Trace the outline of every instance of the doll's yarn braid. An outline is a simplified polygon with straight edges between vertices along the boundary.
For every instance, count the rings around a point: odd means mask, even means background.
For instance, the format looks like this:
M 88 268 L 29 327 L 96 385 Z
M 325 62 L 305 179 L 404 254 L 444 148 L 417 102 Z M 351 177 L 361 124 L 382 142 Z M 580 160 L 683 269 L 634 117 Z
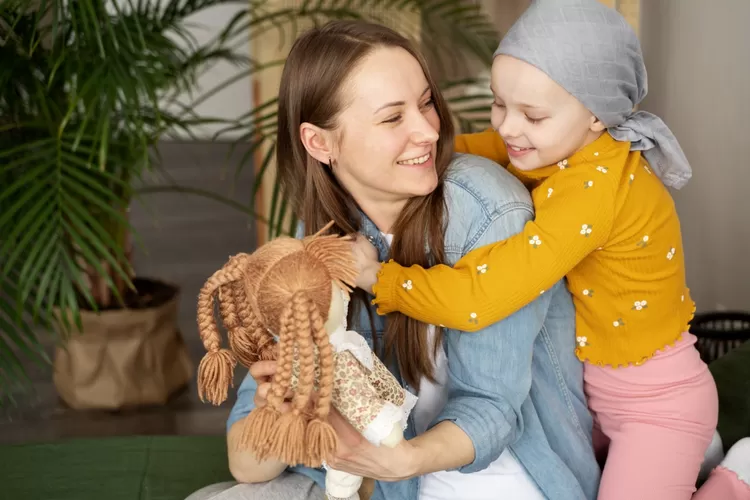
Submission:
M 310 308 L 315 306 L 306 296 L 304 292 L 296 292 L 293 296 L 290 306 L 291 312 L 291 327 L 290 335 L 294 340 L 294 348 L 293 352 L 298 360 L 299 372 L 297 379 L 297 384 L 292 400 L 292 410 L 283 414 L 275 423 L 271 435 L 272 449 L 271 453 L 287 463 L 308 463 L 308 449 L 306 442 L 307 421 L 310 415 L 303 413 L 311 399 L 314 384 L 315 360 L 309 314 Z M 285 356 L 283 371 L 288 367 Z
M 254 409 L 245 419 L 239 444 L 240 448 L 248 447 L 253 450 L 257 458 L 262 460 L 271 455 L 279 457 L 282 446 L 275 441 L 277 436 L 273 429 L 281 416 L 281 409 L 285 396 L 291 385 L 295 349 L 293 331 L 293 314 L 292 305 L 288 304 L 283 311 L 280 319 L 281 329 L 279 333 L 278 356 L 278 365 L 267 398 L 267 404 L 263 407 Z
M 227 328 L 230 347 L 242 365 L 247 367 L 259 360 L 268 360 L 275 359 L 276 353 L 274 340 L 271 334 L 263 328 L 261 323 L 249 307 L 244 284 L 240 281 L 235 281 L 225 287 L 226 293 L 220 302 L 221 309 L 224 326 Z
M 201 400 L 208 400 L 217 405 L 226 400 L 228 388 L 232 384 L 233 370 L 238 360 L 247 367 L 260 359 L 275 359 L 275 348 L 272 335 L 266 331 L 249 306 L 244 286 L 245 272 L 253 256 L 246 254 L 239 254 L 230 258 L 226 265 L 207 280 L 199 295 L 198 308 L 198 328 L 205 347 L 208 352 L 199 365 L 198 387 Z M 223 323 L 228 333 L 231 351 L 221 348 L 221 337 L 214 317 L 214 298 L 217 292 L 219 296 L 219 307 Z
M 317 308 L 312 308 L 310 316 L 313 338 L 319 354 L 320 372 L 319 388 L 313 418 L 308 426 L 307 435 L 308 447 L 310 451 L 309 461 L 313 464 L 318 464 L 325 460 L 337 447 L 337 437 L 333 429 L 327 421 L 332 399 L 334 372 L 334 357 L 322 316 Z
M 198 372 L 198 386 L 199 396 L 202 401 L 208 400 L 215 405 L 221 404 L 227 397 L 228 388 L 232 383 L 234 366 L 236 366 L 236 357 L 231 351 L 221 348 L 222 340 L 214 315 L 214 294 L 224 286 L 242 279 L 242 265 L 248 256 L 244 254 L 240 254 L 230 259 L 228 263 L 209 278 L 200 291 L 197 308 L 198 330 L 207 353 L 200 362 Z

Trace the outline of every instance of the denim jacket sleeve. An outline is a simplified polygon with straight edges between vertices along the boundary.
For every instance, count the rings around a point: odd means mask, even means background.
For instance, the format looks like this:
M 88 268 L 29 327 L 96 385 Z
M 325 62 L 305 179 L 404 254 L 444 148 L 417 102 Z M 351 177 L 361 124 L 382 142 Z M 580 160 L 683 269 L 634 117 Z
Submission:
M 247 416 L 254 408 L 254 398 L 257 387 L 255 380 L 247 373 L 237 391 L 237 397 L 228 417 L 226 425 L 227 432 L 229 431 L 233 424 Z
M 446 329 L 444 340 L 445 351 L 448 358 L 448 402 L 433 424 L 443 421 L 453 421 L 472 439 L 475 451 L 475 461 L 458 469 L 461 473 L 471 473 L 482 470 L 498 458 L 505 448 L 523 434 L 521 407 L 528 396 L 531 386 L 532 353 L 536 338 L 543 326 L 549 304 L 549 296 L 541 295 L 540 297 L 507 318 L 474 333 Z M 472 238 L 474 248 L 507 238 L 520 231 L 532 216 L 529 210 L 516 208 L 509 211 L 498 212 L 478 238 Z

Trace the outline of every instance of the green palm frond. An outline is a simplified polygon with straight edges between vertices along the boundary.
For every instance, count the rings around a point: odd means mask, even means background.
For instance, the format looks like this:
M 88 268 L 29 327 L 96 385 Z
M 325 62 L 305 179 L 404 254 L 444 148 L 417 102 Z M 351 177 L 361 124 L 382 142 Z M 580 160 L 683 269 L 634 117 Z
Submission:
M 103 263 L 109 263 L 114 271 L 129 282 L 128 271 L 122 267 L 125 260 L 122 242 L 116 237 L 130 227 L 123 214 L 127 208 L 122 201 L 129 198 L 130 187 L 121 177 L 106 171 L 90 167 L 101 163 L 95 139 L 69 134 L 59 138 L 45 138 L 0 152 L 4 176 L 9 182 L 5 183 L 0 199 L 0 227 L 13 229 L 4 234 L 0 254 L 3 258 L 0 271 L 4 277 L 19 268 L 22 281 L 16 300 L 26 304 L 35 286 L 37 295 L 55 298 L 62 294 L 62 289 L 48 289 L 50 283 L 55 282 L 62 288 L 69 286 L 65 280 L 59 280 L 59 273 L 70 273 L 69 263 L 79 257 L 109 280 L 109 273 L 104 272 Z M 93 307 L 95 306 L 85 287 L 80 287 L 80 291 Z M 50 300 L 46 305 L 48 313 L 57 300 Z M 120 158 L 114 153 L 108 160 L 114 164 Z M 90 160 L 83 159 L 81 153 L 87 152 Z
M 48 322 L 51 318 L 40 317 L 34 318 L 29 307 L 15 308 L 8 300 L 0 300 L 0 386 L 3 390 L 3 395 L 13 401 L 13 393 L 23 391 L 29 380 L 23 368 L 22 359 L 28 359 L 39 365 L 49 364 L 50 361 L 45 352 L 38 330 L 50 330 L 53 326 Z M 0 297 L 13 297 L 17 295 L 17 277 L 9 276 L 0 280 Z

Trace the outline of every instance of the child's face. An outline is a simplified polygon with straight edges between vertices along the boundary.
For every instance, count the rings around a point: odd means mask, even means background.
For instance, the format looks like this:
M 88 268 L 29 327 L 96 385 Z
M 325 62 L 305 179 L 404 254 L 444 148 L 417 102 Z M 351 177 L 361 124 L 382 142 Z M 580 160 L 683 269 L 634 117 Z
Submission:
M 568 157 L 600 136 L 605 127 L 575 98 L 543 72 L 530 64 L 509 56 L 499 55 L 493 62 L 491 78 L 491 88 L 495 98 L 492 108 L 491 118 L 492 124 L 506 143 L 511 163 L 520 170 L 530 170 L 554 164 Z

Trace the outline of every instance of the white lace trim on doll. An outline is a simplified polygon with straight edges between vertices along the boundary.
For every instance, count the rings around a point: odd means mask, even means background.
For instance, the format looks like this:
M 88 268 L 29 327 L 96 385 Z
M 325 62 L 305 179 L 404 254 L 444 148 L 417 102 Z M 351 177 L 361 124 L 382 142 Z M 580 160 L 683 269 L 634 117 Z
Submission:
M 408 424 L 408 418 L 411 412 L 414 408 L 419 398 L 404 388 L 404 401 L 400 408 L 402 412 L 402 418 L 401 422 L 403 431 L 407 428 Z
M 347 321 L 348 311 L 350 300 L 344 290 L 339 288 L 339 292 L 341 295 L 343 302 L 343 315 L 341 323 L 342 327 L 346 330 L 347 326 Z
M 395 424 L 402 423 L 403 417 L 403 410 L 392 403 L 386 401 L 380 412 L 367 427 L 363 430 L 363 436 L 375 446 L 379 446 L 382 441 L 392 433 Z
M 342 325 L 330 335 L 329 341 L 337 353 L 348 351 L 366 368 L 371 371 L 374 369 L 373 353 L 366 340 L 361 335 L 354 331 L 345 330 Z

